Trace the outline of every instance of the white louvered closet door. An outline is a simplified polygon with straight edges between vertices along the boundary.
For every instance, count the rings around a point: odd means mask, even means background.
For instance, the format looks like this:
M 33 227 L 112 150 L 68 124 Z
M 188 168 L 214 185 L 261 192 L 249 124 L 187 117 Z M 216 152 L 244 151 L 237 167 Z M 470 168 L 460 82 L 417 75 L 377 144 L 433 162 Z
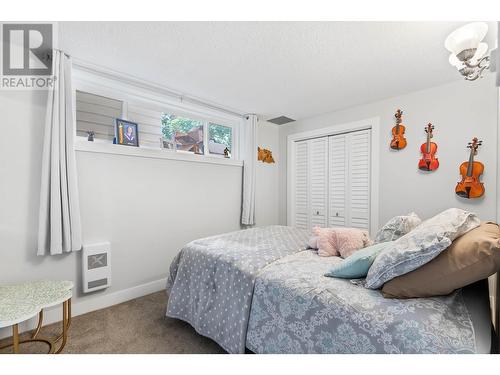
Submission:
M 339 226 L 360 228 L 369 230 L 370 184 L 370 130 L 364 130 L 329 137 L 329 218 L 328 225 L 332 227 Z
M 329 208 L 328 227 L 345 227 L 348 223 L 348 210 L 347 206 L 348 182 L 348 163 L 347 134 L 333 136 L 329 137 Z
M 293 192 L 295 205 L 294 210 L 294 215 L 293 219 L 295 227 L 302 229 L 309 229 L 309 188 L 308 184 L 309 178 L 309 159 L 308 155 L 309 153 L 308 140 L 304 141 L 296 142 L 294 153 L 294 183 Z
M 323 227 L 327 227 L 327 222 L 328 172 L 328 138 L 325 137 L 308 140 L 309 150 L 310 190 L 310 227 L 318 226 Z
M 349 226 L 352 227 L 370 230 L 369 225 L 370 211 L 369 213 L 370 200 L 370 130 L 364 130 L 348 134 L 349 144 L 349 153 L 348 157 L 349 165 L 349 192 L 348 205 L 350 209 L 350 215 Z
M 310 229 L 315 226 L 328 227 L 354 227 L 369 230 L 370 206 L 370 130 L 363 130 L 349 133 L 306 140 L 295 142 L 294 158 L 293 199 L 294 204 L 293 211 L 292 225 L 304 229 Z

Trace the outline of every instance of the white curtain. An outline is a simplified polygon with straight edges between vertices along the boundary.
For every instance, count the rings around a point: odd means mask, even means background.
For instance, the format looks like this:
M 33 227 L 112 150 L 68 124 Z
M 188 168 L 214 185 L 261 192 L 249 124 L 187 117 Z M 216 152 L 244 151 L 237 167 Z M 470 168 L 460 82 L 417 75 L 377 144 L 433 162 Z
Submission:
M 491 54 L 492 58 L 496 61 L 492 62 L 495 66 L 496 70 L 496 86 L 500 88 L 500 50 L 499 52 L 500 44 L 500 22 L 497 22 L 497 44 L 499 45 L 496 50 L 494 54 L 492 52 Z M 500 342 L 500 338 L 499 336 L 499 340 Z
M 73 146 L 74 134 L 74 128 L 73 103 L 71 81 L 71 59 L 61 51 L 54 51 L 54 74 L 56 78 L 54 86 L 49 90 L 48 95 L 41 172 L 41 186 L 39 216 L 38 243 L 38 255 L 51 254 L 51 255 L 80 250 L 82 246 L 80 212 L 76 170 L 75 154 Z
M 255 225 L 255 204 L 256 182 L 257 143 L 257 115 L 248 115 L 243 122 L 243 129 L 242 134 L 243 138 L 242 142 L 243 160 L 244 164 L 243 169 L 243 195 L 242 210 L 241 223 L 245 225 Z

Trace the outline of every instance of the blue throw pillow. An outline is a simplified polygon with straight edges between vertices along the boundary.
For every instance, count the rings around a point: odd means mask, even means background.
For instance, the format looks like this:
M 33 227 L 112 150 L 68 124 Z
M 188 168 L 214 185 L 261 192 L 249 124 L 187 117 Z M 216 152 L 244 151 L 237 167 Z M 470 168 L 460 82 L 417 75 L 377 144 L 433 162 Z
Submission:
M 386 248 L 392 245 L 393 241 L 389 241 L 376 244 L 357 251 L 350 256 L 334 266 L 330 271 L 325 274 L 325 276 L 332 277 L 353 279 L 366 277 L 369 269 L 377 256 Z

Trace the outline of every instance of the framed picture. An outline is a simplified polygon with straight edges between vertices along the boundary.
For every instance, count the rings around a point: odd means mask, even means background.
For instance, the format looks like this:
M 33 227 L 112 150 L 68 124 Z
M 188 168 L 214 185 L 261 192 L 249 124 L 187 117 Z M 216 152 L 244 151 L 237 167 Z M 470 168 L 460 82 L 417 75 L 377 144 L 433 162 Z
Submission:
M 138 147 L 139 143 L 138 124 L 133 122 L 117 118 L 115 124 L 116 144 L 132 146 Z
M 175 151 L 176 149 L 176 145 L 174 141 L 172 140 L 161 137 L 160 138 L 160 145 L 161 149 L 167 149 L 165 150 Z

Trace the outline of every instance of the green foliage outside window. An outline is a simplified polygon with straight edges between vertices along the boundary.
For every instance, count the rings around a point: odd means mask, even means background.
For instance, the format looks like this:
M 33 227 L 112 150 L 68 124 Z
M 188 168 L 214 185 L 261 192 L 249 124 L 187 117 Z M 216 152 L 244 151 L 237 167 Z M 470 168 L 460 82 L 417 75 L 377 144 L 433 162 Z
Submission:
M 232 151 L 232 130 L 230 127 L 209 123 L 209 140 L 212 140 L 217 143 L 226 145 Z
M 167 139 L 173 140 L 176 132 L 186 133 L 192 130 L 193 128 L 202 126 L 204 124 L 200 121 L 183 117 L 179 117 L 173 114 L 163 113 L 161 118 L 162 132 L 163 137 Z M 212 123 L 209 123 L 208 130 L 209 132 L 208 139 L 220 144 L 226 145 L 232 151 L 232 128 L 225 126 Z
M 163 113 L 161 118 L 162 130 L 163 137 L 170 140 L 174 139 L 175 133 L 178 132 L 186 133 L 192 130 L 193 128 L 198 127 L 204 125 L 201 121 L 180 117 L 173 114 Z

